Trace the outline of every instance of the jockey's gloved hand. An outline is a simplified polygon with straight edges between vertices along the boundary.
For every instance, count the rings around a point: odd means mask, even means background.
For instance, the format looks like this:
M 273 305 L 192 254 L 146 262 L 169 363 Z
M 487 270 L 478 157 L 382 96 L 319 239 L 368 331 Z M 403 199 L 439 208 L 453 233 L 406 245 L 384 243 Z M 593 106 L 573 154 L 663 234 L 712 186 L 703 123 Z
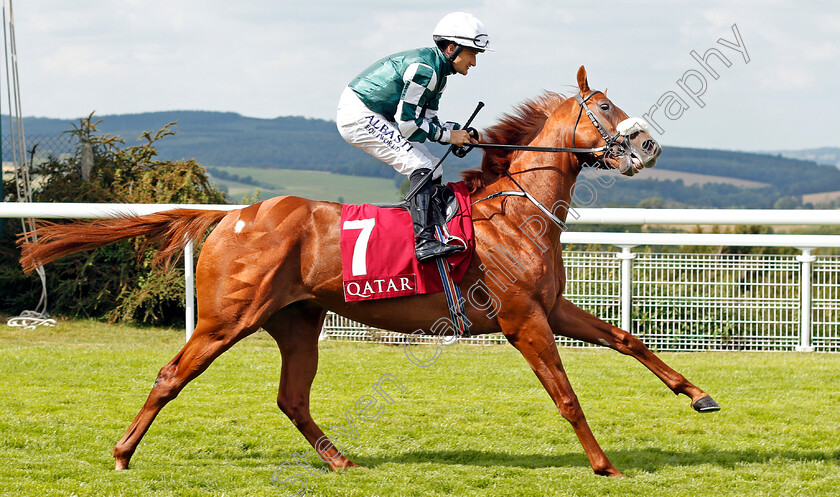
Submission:
M 457 157 L 462 158 L 466 156 L 474 147 L 465 144 L 470 143 L 479 143 L 480 136 L 477 130 L 471 127 L 467 127 L 462 131 L 465 131 L 469 140 L 468 142 L 466 141 L 459 145 L 453 145 L 453 154 Z

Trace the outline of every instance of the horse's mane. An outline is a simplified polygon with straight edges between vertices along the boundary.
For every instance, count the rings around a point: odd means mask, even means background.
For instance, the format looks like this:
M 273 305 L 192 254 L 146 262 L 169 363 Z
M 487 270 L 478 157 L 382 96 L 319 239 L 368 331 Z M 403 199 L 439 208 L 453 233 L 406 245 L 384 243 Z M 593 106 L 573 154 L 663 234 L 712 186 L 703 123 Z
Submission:
M 511 113 L 503 115 L 499 122 L 482 133 L 482 142 L 489 143 L 520 145 L 524 145 L 530 142 L 539 134 L 548 118 L 555 109 L 567 99 L 561 95 L 553 92 L 544 92 L 542 95 L 519 104 Z M 462 179 L 471 194 L 483 187 L 492 183 L 502 175 L 504 170 L 510 167 L 511 155 L 515 152 L 490 149 L 485 149 L 480 169 L 467 170 L 462 173 Z

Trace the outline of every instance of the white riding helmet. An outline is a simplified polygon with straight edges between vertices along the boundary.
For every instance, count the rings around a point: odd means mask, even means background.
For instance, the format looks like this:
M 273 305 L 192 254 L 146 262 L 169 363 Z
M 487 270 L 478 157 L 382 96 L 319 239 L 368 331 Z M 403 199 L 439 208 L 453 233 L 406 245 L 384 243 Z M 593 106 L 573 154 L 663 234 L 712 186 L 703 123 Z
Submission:
M 441 40 L 447 40 L 464 47 L 475 49 L 481 52 L 489 49 L 489 36 L 483 22 L 471 14 L 462 12 L 455 12 L 447 15 L 442 18 L 433 31 L 433 39 L 436 43 Z

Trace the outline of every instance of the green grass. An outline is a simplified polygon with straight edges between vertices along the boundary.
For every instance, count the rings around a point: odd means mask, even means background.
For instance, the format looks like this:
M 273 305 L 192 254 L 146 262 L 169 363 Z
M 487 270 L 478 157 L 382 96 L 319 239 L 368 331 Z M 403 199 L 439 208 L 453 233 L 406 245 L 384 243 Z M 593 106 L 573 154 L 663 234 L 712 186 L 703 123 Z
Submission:
M 249 185 L 214 178 L 213 182 L 227 187 L 229 196 L 234 202 L 239 202 L 245 194 L 251 195 L 259 188 L 261 200 L 280 195 L 294 195 L 316 200 L 342 201 L 346 203 L 354 203 L 393 202 L 398 200 L 397 187 L 392 179 L 345 175 L 314 171 L 229 167 L 212 166 L 229 173 L 244 177 L 250 176 L 261 183 L 276 186 L 276 189 L 260 188 Z M 385 163 L 382 167 L 389 167 Z
M 414 366 L 397 346 L 328 342 L 321 345 L 320 369 L 313 388 L 313 414 L 324 429 L 346 448 L 347 456 L 370 469 L 308 476 L 308 496 L 617 495 L 751 495 L 836 495 L 840 474 L 840 355 L 780 353 L 714 353 L 660 354 L 663 359 L 713 395 L 724 408 L 718 413 L 701 415 L 690 409 L 686 397 L 676 397 L 636 361 L 607 350 L 560 350 L 566 368 L 597 438 L 615 465 L 629 477 L 621 479 L 595 477 L 569 424 L 563 420 L 522 358 L 509 346 L 454 346 L 444 349 L 438 361 L 427 369 Z M 295 452 L 310 453 L 308 444 L 274 404 L 281 358 L 272 340 L 263 332 L 247 339 L 222 356 L 162 411 L 136 452 L 130 471 L 114 472 L 111 449 L 139 410 L 159 370 L 182 346 L 183 331 L 73 321 L 34 331 L 0 327 L 0 492 L 10 495 L 289 495 L 270 483 L 275 468 L 295 461 Z M 357 420 L 358 440 L 343 439 L 331 426 L 348 424 L 343 417 L 383 374 L 393 374 L 406 388 L 405 393 L 391 389 L 393 405 L 382 403 L 381 417 L 372 423 Z M 305 472 L 300 465 L 297 471 L 285 470 L 280 477 Z

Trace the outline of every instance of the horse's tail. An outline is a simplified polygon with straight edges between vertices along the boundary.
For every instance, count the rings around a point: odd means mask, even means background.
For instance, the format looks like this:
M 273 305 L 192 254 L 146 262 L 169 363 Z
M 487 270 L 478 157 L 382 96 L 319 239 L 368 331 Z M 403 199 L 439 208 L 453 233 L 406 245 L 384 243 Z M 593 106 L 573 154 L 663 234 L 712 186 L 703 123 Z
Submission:
M 149 237 L 143 246 L 154 244 L 159 248 L 156 261 L 168 264 L 176 253 L 182 249 L 188 241 L 194 241 L 201 238 L 207 230 L 227 215 L 230 211 L 189 209 L 175 209 L 141 216 L 130 216 L 62 224 L 43 222 L 37 229 L 20 235 L 17 242 L 22 251 L 21 264 L 26 273 L 68 254 L 90 250 L 122 240 L 144 235 Z

